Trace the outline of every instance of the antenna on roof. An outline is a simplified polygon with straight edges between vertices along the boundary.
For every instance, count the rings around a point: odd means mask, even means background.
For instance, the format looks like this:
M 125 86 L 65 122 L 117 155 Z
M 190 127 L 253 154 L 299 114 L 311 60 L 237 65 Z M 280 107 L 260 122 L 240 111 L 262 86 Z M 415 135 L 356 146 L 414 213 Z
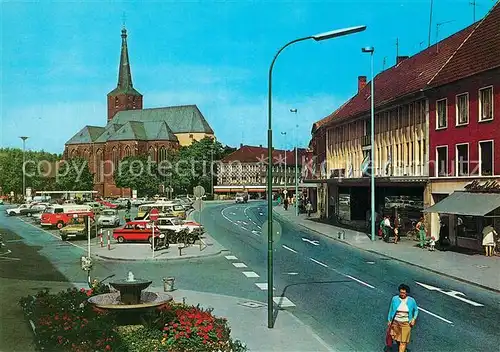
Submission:
M 386 60 L 387 57 L 385 56 L 383 59 L 383 66 L 382 70 L 385 70 Z
M 456 21 L 454 20 L 448 20 L 450 21 L 441 22 L 436 24 L 436 50 L 438 53 L 439 49 L 439 27 L 445 24 L 450 23 Z
M 469 5 L 471 5 L 473 9 L 473 22 L 476 22 L 476 7 L 477 5 L 476 0 L 471 0 L 473 1 L 469 2 Z
M 397 37 L 396 40 L 396 60 L 399 56 L 399 41 Z M 397 62 L 396 63 L 397 65 Z
M 431 0 L 430 3 L 430 14 L 429 23 L 428 40 L 428 47 L 430 47 L 431 43 L 431 38 L 432 20 L 433 4 L 433 0 Z

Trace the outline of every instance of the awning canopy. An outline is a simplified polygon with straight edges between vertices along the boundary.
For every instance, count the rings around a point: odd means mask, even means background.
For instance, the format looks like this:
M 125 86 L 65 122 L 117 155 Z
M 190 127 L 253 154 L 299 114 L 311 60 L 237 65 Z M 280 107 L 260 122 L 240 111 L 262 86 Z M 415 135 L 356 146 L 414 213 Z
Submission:
M 454 192 L 446 198 L 432 206 L 422 211 L 425 213 L 438 213 L 459 215 L 478 216 L 484 216 L 487 214 L 500 207 L 500 194 L 484 193 L 458 192 Z

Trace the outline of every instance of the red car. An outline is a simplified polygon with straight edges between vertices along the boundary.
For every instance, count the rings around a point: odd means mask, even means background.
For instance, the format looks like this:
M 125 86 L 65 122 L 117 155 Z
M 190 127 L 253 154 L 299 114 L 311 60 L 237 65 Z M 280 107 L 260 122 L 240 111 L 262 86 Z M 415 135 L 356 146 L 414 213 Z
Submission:
M 147 241 L 151 243 L 152 233 L 152 226 L 150 222 L 142 220 L 132 221 L 126 223 L 122 228 L 114 229 L 113 232 L 113 238 L 117 240 L 120 244 L 127 241 L 139 241 L 143 242 Z M 157 227 L 155 227 L 155 237 L 160 236 L 160 229 Z

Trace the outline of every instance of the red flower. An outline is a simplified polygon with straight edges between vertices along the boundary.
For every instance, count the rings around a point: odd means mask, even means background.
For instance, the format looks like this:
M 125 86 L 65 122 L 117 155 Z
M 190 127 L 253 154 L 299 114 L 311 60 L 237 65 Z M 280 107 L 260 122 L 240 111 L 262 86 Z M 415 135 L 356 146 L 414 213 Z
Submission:
M 111 346 L 110 345 L 106 345 L 105 348 L 107 350 L 111 350 Z

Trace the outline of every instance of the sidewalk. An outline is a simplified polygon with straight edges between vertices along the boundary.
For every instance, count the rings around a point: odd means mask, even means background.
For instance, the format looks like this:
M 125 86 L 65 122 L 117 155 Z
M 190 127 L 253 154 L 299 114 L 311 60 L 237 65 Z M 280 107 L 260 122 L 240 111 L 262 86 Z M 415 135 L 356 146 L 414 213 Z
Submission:
M 119 243 L 112 241 L 109 251 L 105 242 L 103 247 L 94 244 L 91 248 L 91 253 L 92 257 L 108 260 L 139 261 L 148 261 L 155 260 L 159 261 L 180 260 L 194 258 L 216 256 L 227 249 L 222 246 L 209 235 L 206 232 L 202 237 L 202 242 L 183 248 L 183 244 L 171 244 L 169 248 L 155 251 L 154 259 L 150 243 Z
M 360 232 L 318 222 L 318 217 L 308 219 L 306 214 L 301 214 L 297 218 L 293 208 L 286 211 L 281 207 L 274 207 L 273 212 L 286 220 L 323 235 L 360 249 L 375 253 L 449 277 L 494 291 L 500 292 L 500 256 L 488 257 L 478 254 L 471 255 L 450 251 L 436 251 L 432 252 L 415 247 L 417 242 L 404 238 L 396 245 L 378 240 L 372 242 L 366 233 Z M 345 233 L 345 239 L 339 239 L 339 232 Z

